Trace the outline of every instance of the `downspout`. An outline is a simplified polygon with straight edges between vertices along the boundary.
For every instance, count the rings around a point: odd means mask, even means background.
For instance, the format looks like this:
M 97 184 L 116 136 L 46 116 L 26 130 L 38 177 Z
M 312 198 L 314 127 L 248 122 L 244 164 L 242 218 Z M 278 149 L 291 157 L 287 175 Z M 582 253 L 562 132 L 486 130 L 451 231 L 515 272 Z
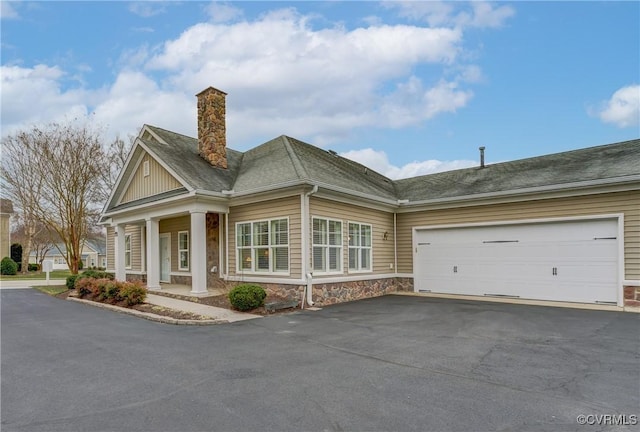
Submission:
M 397 214 L 398 213 L 394 212 L 393 223 L 394 246 L 394 271 L 397 275 L 398 274 L 398 270 L 397 266 L 398 264 L 397 251 Z
M 309 234 L 309 197 L 318 191 L 318 185 L 314 185 L 312 190 L 302 196 L 302 218 L 303 216 L 302 227 L 303 231 L 301 240 L 302 246 L 303 271 L 306 278 L 306 284 L 303 296 L 306 297 L 306 301 L 309 306 L 313 306 L 314 304 L 312 297 L 313 280 L 312 273 L 309 267 L 309 250 L 308 243 L 310 235 Z M 305 297 L 301 303 L 301 308 L 304 308 L 304 303 Z

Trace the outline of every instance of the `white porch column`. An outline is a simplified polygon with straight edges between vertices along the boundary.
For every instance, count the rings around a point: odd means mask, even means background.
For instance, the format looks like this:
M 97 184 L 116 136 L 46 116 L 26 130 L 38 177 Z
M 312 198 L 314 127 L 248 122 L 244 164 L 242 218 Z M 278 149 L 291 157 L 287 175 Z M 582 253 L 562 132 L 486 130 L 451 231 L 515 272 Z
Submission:
M 116 234 L 115 249 L 114 247 L 115 257 L 115 277 L 117 280 L 124 281 L 126 280 L 125 255 L 125 226 L 121 224 L 117 224 L 115 228 Z
M 190 214 L 191 227 L 190 238 L 190 266 L 192 282 L 192 286 L 191 293 L 207 293 L 207 269 L 206 238 L 206 212 L 194 211 Z
M 147 275 L 147 288 L 151 290 L 160 290 L 160 261 L 159 238 L 159 221 L 156 219 L 146 218 L 146 253 Z

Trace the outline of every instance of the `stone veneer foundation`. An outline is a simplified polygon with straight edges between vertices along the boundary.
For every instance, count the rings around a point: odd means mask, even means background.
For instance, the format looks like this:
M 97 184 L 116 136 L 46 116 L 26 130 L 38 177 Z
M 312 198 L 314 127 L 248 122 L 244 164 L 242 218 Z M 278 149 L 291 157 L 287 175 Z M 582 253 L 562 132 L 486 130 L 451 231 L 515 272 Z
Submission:
M 640 287 L 636 286 L 624 286 L 624 306 L 633 307 L 640 307 Z
M 322 306 L 384 295 L 399 291 L 413 291 L 413 282 L 411 278 L 385 278 L 383 279 L 366 280 L 334 283 L 321 283 L 319 279 L 315 279 L 313 287 L 313 300 L 315 305 Z M 258 285 L 262 286 L 268 294 L 291 299 L 301 301 L 304 291 L 305 285 L 300 285 L 259 283 Z M 228 282 L 226 286 L 230 289 L 242 283 L 236 282 Z

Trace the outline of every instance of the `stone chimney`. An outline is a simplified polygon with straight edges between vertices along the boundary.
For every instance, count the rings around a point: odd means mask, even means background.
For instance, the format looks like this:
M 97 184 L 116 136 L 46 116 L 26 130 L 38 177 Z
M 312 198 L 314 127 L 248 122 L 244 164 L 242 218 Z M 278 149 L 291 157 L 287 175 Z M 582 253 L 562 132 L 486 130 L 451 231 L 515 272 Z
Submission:
M 212 87 L 209 87 L 196 95 L 198 101 L 197 105 L 198 111 L 198 148 L 199 154 L 211 164 L 216 167 L 225 169 L 227 168 L 226 145 L 226 93 Z

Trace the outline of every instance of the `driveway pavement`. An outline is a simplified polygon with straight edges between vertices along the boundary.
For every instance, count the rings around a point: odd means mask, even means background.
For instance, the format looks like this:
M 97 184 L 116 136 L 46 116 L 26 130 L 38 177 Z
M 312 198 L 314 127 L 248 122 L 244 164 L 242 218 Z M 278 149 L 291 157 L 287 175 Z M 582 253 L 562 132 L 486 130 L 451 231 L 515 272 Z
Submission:
M 72 302 L 58 300 L 34 290 L 1 291 L 1 430 L 6 431 L 322 431 L 335 430 L 366 431 L 603 430 L 607 427 L 579 425 L 576 418 L 584 414 L 592 424 L 605 415 L 616 416 L 618 422 L 634 423 L 640 407 L 638 314 L 391 296 L 332 306 L 317 312 L 307 311 L 210 327 L 188 327 L 160 324 Z M 637 430 L 637 426 L 627 425 L 619 430 Z

